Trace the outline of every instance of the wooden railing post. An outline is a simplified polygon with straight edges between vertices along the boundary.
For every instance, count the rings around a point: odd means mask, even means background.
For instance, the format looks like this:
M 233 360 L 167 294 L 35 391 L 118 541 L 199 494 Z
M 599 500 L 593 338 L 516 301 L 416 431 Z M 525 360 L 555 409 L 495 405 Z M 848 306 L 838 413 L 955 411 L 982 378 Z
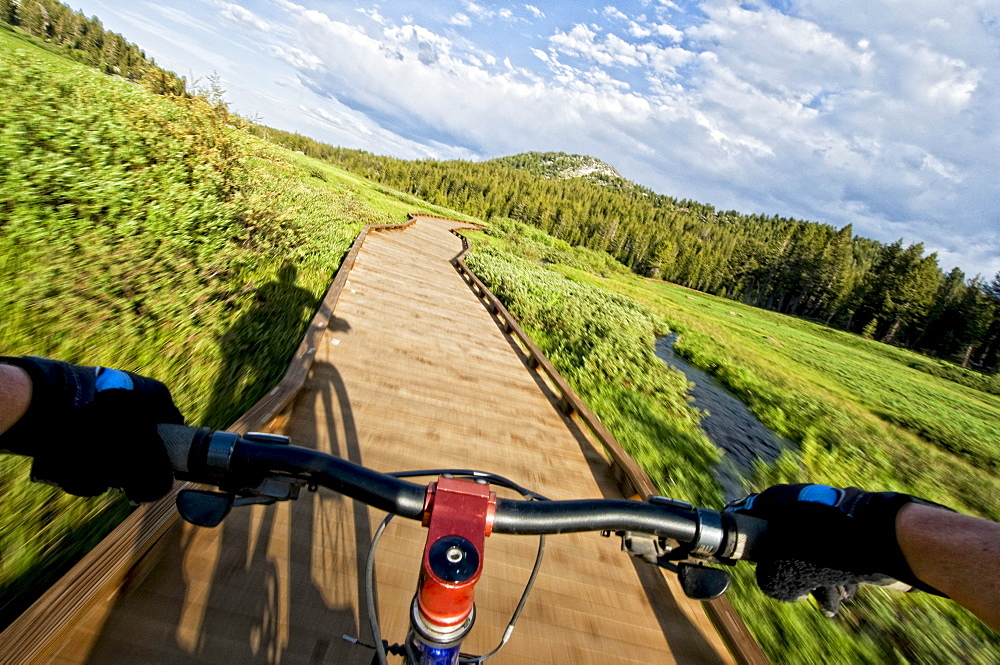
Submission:
M 176 483 L 172 491 L 157 502 L 140 506 L 0 634 L 0 662 L 21 664 L 44 662 L 84 614 L 96 605 L 105 603 L 123 587 L 131 572 L 178 520 L 175 502 L 177 493 L 192 485 Z M 274 388 L 231 425 L 227 430 L 242 434 L 255 430 L 266 430 L 294 400 L 305 381 L 312 365 L 319 337 L 326 329 L 351 269 L 369 232 L 407 228 L 417 221 L 412 217 L 407 223 L 395 225 L 368 225 L 361 230 L 341 264 L 288 367 L 284 376 Z
M 612 475 L 624 496 L 644 500 L 659 493 L 651 478 L 629 455 L 538 348 L 500 301 L 465 263 L 464 259 L 470 250 L 468 240 L 458 232 L 465 230 L 483 231 L 480 227 L 451 229 L 453 233 L 462 239 L 464 250 L 452 261 L 458 271 L 466 276 L 471 288 L 494 316 L 500 319 L 503 330 L 517 340 L 527 353 L 526 365 L 532 370 L 548 379 L 558 393 L 558 407 L 560 411 L 583 425 L 585 430 L 599 443 L 607 455 L 612 468 Z M 724 596 L 704 603 L 707 614 L 736 661 L 742 665 L 766 665 L 769 661 L 730 602 Z

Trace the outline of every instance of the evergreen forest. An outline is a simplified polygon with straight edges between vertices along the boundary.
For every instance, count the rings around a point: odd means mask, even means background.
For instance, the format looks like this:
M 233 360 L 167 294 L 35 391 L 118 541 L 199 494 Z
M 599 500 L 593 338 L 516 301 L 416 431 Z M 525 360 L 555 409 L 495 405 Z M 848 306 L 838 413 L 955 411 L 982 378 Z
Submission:
M 488 231 L 465 233 L 474 246 L 468 262 L 665 495 L 715 507 L 723 500 L 712 471 L 720 455 L 698 426 L 703 414 L 689 404 L 687 379 L 653 354 L 656 339 L 677 332 L 676 352 L 709 373 L 795 448 L 745 481 L 749 490 L 781 482 L 859 483 L 919 494 L 968 513 L 998 519 L 1000 377 L 995 374 L 1000 336 L 1000 274 L 991 279 L 945 270 L 920 245 L 882 244 L 824 224 L 726 211 L 656 193 L 628 181 L 597 159 L 559 153 L 530 153 L 483 162 L 406 161 L 335 147 L 231 115 L 218 88 L 188 91 L 186 81 L 157 67 L 138 47 L 53 0 L 0 1 L 0 89 L 9 103 L 0 108 L 0 355 L 32 354 L 132 370 L 167 382 L 189 423 L 224 428 L 277 382 L 353 238 L 364 225 L 402 221 L 408 211 L 474 220 Z M 999 662 L 996 634 L 956 604 L 934 596 L 865 589 L 831 622 L 808 603 L 776 603 L 758 592 L 751 567 L 740 565 L 729 597 L 771 661 L 784 663 Z M 31 461 L 7 454 L 0 457 L 0 628 L 19 613 L 131 510 L 117 492 L 84 500 L 27 480 Z
M 923 244 L 883 243 L 855 235 L 850 225 L 838 229 L 829 225 L 779 217 L 717 210 L 711 205 L 661 195 L 621 178 L 612 168 L 592 158 L 558 153 L 528 153 L 479 163 L 466 161 L 408 161 L 325 145 L 297 134 L 259 127 L 257 133 L 291 149 L 338 164 L 375 181 L 481 218 L 501 216 L 528 223 L 568 243 L 607 252 L 639 275 L 661 279 L 770 310 L 817 321 L 879 341 L 916 350 L 986 372 L 994 372 L 1000 350 L 1000 273 L 989 281 L 982 276 L 967 276 L 959 268 L 943 271 L 935 254 L 926 254 Z
M 160 68 L 138 46 L 127 41 L 119 34 L 106 30 L 97 17 L 87 17 L 81 12 L 75 12 L 68 6 L 56 0 L 0 0 L 0 27 L 15 28 L 20 32 L 35 38 L 35 44 L 108 74 L 120 76 L 130 81 L 142 84 L 154 93 L 183 96 L 187 94 L 186 81 L 172 72 Z

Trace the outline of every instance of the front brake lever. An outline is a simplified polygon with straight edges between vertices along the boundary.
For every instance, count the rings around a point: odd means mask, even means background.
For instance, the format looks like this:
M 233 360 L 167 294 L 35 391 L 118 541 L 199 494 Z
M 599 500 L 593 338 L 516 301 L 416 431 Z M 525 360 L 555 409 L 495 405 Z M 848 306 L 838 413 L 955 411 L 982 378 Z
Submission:
M 683 590 L 688 597 L 697 600 L 711 600 L 724 594 L 730 585 L 731 579 L 729 573 L 723 569 L 705 566 L 702 562 L 689 558 L 689 547 L 665 538 L 643 533 L 624 531 L 617 531 L 613 533 L 621 538 L 622 550 L 643 561 L 669 570 L 677 574 Z M 612 532 L 606 531 L 601 534 L 609 538 Z
M 182 518 L 193 525 L 204 527 L 215 527 L 228 515 L 235 503 L 235 498 L 234 494 L 202 490 L 186 489 L 179 492 L 176 498 L 177 509 Z
M 277 477 L 265 477 L 254 487 L 222 492 L 203 490 L 186 489 L 179 492 L 176 501 L 178 511 L 185 520 L 197 526 L 208 527 L 215 527 L 228 515 L 232 508 L 253 505 L 270 505 L 280 501 L 294 500 L 298 498 L 302 486 L 306 485 L 307 481 L 293 478 Z

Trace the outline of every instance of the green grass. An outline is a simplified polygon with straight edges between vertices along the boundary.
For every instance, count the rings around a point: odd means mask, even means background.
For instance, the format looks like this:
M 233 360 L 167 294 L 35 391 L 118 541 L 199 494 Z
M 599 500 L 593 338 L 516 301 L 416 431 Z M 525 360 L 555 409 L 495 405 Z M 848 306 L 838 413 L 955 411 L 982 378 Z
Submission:
M 467 259 L 468 265 L 491 287 L 536 343 L 628 451 L 641 464 L 665 493 L 703 503 L 718 503 L 720 495 L 710 472 L 719 455 L 697 426 L 699 415 L 686 401 L 686 378 L 660 361 L 653 352 L 655 339 L 668 331 L 665 320 L 652 309 L 599 288 L 569 281 L 541 264 L 587 266 L 603 271 L 625 271 L 605 255 L 566 245 L 522 224 L 494 221 L 491 232 L 505 239 L 474 237 L 474 250 Z
M 135 370 L 166 381 L 190 422 L 224 426 L 256 400 L 282 372 L 318 301 L 357 231 L 366 223 L 399 222 L 410 210 L 460 217 L 336 168 L 271 146 L 245 133 L 239 120 L 200 100 L 173 100 L 152 96 L 136 86 L 77 67 L 0 31 L 0 288 L 0 354 L 29 353 Z M 976 376 L 938 367 L 934 361 L 824 328 L 634 276 L 606 255 L 571 247 L 522 225 L 496 219 L 491 237 L 475 234 L 476 250 L 469 261 L 507 304 L 588 403 L 668 495 L 716 506 L 720 495 L 709 471 L 718 455 L 697 427 L 698 413 L 687 404 L 685 379 L 653 356 L 652 341 L 669 330 L 680 331 L 679 352 L 716 375 L 772 428 L 800 444 L 800 450 L 761 470 L 754 483 L 807 480 L 904 489 L 984 516 L 999 517 L 997 398 Z M 732 599 L 775 662 L 997 662 L 1000 658 L 994 634 L 946 600 L 869 590 L 836 621 L 825 620 L 806 603 L 786 605 L 763 598 L 741 566 Z M 7 618 L 128 511 L 114 494 L 84 501 L 26 481 L 26 462 L 9 456 L 0 461 L 0 588 Z
M 168 384 L 188 422 L 225 427 L 264 394 L 281 375 L 352 240 L 365 223 L 402 223 L 408 211 L 450 214 L 392 190 L 366 182 L 338 168 L 275 147 L 244 132 L 241 120 L 199 99 L 164 99 L 123 80 L 93 72 L 0 31 L 0 222 L 0 355 L 41 355 L 78 363 L 114 366 L 156 377 Z M 9 619 L 128 512 L 128 506 L 115 494 L 83 500 L 27 481 L 29 460 L 5 455 L 0 460 L 0 624 Z
M 686 382 L 652 356 L 654 338 L 670 329 L 681 333 L 675 348 L 695 364 L 714 374 L 770 427 L 798 444 L 800 450 L 786 454 L 772 467 L 760 467 L 748 490 L 780 482 L 810 481 L 908 491 L 985 517 L 1000 518 L 1000 487 L 995 469 L 1000 449 L 996 433 L 1000 407 L 995 395 L 913 368 L 925 358 L 827 328 L 660 282 L 641 279 L 607 262 L 607 257 L 575 249 L 522 225 L 498 219 L 488 234 L 469 234 L 475 248 L 467 262 L 500 297 L 593 410 L 649 473 L 664 494 L 708 505 L 719 496 L 707 473 L 715 457 L 693 425 L 697 417 L 685 403 Z M 833 621 L 823 618 L 810 602 L 787 604 L 766 599 L 756 587 L 751 566 L 739 565 L 730 597 L 772 661 L 780 663 L 998 662 L 1000 650 L 994 633 L 956 604 L 924 594 L 903 594 L 867 588 Z
M 600 281 L 603 285 L 658 309 L 681 335 L 676 347 L 683 356 L 711 372 L 754 411 L 769 427 L 802 445 L 802 473 L 815 480 L 839 483 L 863 481 L 910 491 L 994 519 L 1000 518 L 1000 488 L 996 471 L 1000 456 L 1000 398 L 912 368 L 905 361 L 916 355 L 801 320 L 745 306 L 669 284 L 630 278 Z M 596 284 L 596 278 L 580 275 L 575 278 Z

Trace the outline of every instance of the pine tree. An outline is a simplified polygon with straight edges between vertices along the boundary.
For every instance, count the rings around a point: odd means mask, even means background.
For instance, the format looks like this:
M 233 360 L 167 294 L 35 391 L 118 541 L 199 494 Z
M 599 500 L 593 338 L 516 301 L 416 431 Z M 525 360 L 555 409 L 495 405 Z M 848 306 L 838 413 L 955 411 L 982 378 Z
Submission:
M 811 316 L 824 316 L 829 322 L 844 304 L 851 291 L 853 266 L 853 231 L 851 225 L 847 225 L 830 238 L 824 250 L 817 269 L 816 284 L 812 308 L 806 315 Z
M 956 334 L 956 355 L 960 357 L 960 361 L 963 367 L 969 367 L 973 352 L 977 344 L 981 342 L 984 334 L 988 329 L 994 314 L 994 308 L 990 298 L 985 292 L 983 280 L 978 276 L 970 282 L 956 308 L 956 318 L 959 324 Z
M 47 35 L 48 18 L 41 4 L 36 0 L 26 0 L 17 6 L 18 27 L 34 37 L 45 38 Z
M 861 336 L 867 339 L 873 339 L 877 331 L 879 322 L 877 318 L 872 318 L 869 322 L 863 329 L 861 332 Z
M 955 267 L 947 276 L 942 279 L 933 303 L 925 319 L 922 329 L 916 337 L 914 345 L 942 355 L 948 355 L 955 344 L 956 328 L 961 322 L 956 319 L 956 308 L 967 290 L 964 273 Z
M 998 272 L 992 281 L 984 286 L 983 292 L 988 301 L 991 312 L 990 321 L 981 339 L 976 356 L 976 363 L 985 370 L 996 372 L 1000 359 L 1000 272 Z
M 0 0 L 0 21 L 8 24 L 15 25 L 17 21 L 16 14 L 16 3 L 12 0 Z

